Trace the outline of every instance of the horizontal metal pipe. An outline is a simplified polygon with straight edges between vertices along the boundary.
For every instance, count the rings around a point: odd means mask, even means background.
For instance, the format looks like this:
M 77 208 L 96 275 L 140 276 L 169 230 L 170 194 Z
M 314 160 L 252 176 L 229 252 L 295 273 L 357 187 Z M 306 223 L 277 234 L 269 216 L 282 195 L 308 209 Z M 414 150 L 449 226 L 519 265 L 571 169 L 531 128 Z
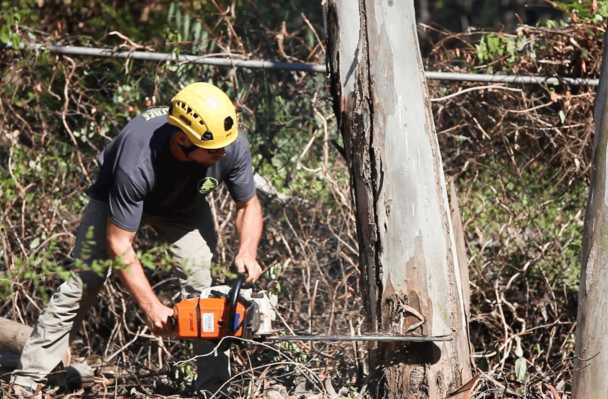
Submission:
M 599 85 L 599 79 L 589 79 L 561 77 L 548 77 L 532 76 L 510 75 L 500 75 L 480 74 L 460 73 L 438 72 L 425 72 L 426 79 L 477 82 L 502 83 L 540 84 L 545 83 L 551 85 L 565 84 L 570 85 L 584 85 L 595 86 Z
M 106 49 L 72 46 L 46 45 L 34 43 L 20 43 L 20 49 L 26 49 L 45 50 L 56 54 L 119 58 L 161 62 L 183 62 L 228 67 L 235 67 L 253 69 L 288 70 L 318 73 L 327 73 L 326 66 L 317 64 L 292 63 L 258 60 L 247 60 L 224 58 L 213 58 L 208 55 L 204 56 L 184 55 L 175 56 L 175 54 Z M 432 72 L 426 71 L 425 75 L 427 79 L 449 81 L 526 84 L 539 84 L 544 83 L 552 85 L 564 84 L 571 85 L 584 85 L 595 86 L 599 85 L 599 79 L 588 79 L 561 77 L 522 76 L 514 75 L 499 75 L 441 72 Z M 11 43 L 5 44 L 0 43 L 0 49 L 12 48 Z
M 181 62 L 211 65 L 229 67 L 238 67 L 252 69 L 268 69 L 301 71 L 317 73 L 325 73 L 327 69 L 323 65 L 256 60 L 244 60 L 225 58 L 212 58 L 208 55 L 203 56 L 185 55 L 181 55 L 177 56 L 170 53 L 160 53 L 136 51 L 106 49 L 72 46 L 44 45 L 33 43 L 21 43 L 20 49 L 46 50 L 52 53 L 66 55 L 77 55 L 98 57 L 121 58 L 147 61 L 166 62 Z M 4 44 L 0 43 L 0 48 L 8 48 L 11 44 Z

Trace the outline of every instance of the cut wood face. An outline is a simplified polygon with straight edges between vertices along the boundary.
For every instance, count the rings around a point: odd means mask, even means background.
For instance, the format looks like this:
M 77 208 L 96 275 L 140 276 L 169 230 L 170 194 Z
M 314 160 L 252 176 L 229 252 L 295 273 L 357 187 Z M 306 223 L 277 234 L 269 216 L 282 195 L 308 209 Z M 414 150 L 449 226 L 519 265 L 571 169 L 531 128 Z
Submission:
M 5 318 L 0 317 L 0 352 L 13 352 L 20 353 L 23 349 L 25 343 L 30 336 L 34 328 Z

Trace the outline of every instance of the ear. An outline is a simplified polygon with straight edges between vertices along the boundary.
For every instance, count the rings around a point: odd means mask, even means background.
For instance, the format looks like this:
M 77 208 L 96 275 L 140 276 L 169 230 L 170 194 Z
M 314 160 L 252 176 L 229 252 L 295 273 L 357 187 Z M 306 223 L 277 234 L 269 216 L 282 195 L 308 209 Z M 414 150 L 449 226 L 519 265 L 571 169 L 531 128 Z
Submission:
M 180 145 L 188 147 L 194 144 L 191 141 L 187 135 L 187 134 L 180 130 L 179 130 L 175 133 L 176 135 L 176 142 Z

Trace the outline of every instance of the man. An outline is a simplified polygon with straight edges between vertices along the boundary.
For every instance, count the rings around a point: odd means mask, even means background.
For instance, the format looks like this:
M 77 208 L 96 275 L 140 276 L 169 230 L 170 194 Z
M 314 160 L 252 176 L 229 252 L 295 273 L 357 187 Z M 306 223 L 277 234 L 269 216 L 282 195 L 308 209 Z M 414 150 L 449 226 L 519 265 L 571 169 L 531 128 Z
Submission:
M 205 197 L 224 180 L 237 207 L 236 224 L 240 242 L 235 262 L 238 273 L 248 273 L 247 282 L 256 282 L 262 271 L 255 257 L 263 225 L 261 208 L 256 196 L 249 145 L 246 137 L 238 132 L 236 111 L 228 96 L 220 89 L 208 83 L 193 83 L 182 90 L 172 99 L 170 107 L 149 110 L 131 120 L 114 140 L 104 148 L 98 158 L 100 170 L 89 191 L 90 201 L 85 210 L 77 234 L 74 256 L 85 264 L 104 259 L 119 259 L 125 267 L 115 271 L 148 318 L 150 328 L 156 333 L 169 332 L 172 309 L 162 304 L 153 291 L 135 254 L 132 244 L 139 226 L 147 223 L 156 231 L 161 241 L 169 244 L 171 253 L 180 262 L 173 269 L 181 283 L 183 299 L 195 294 L 211 285 L 210 267 L 215 240 L 211 211 Z M 85 268 L 60 286 L 43 312 L 22 353 L 20 368 L 11 375 L 11 382 L 30 391 L 46 382 L 46 376 L 57 366 L 69 348 L 69 340 L 77 331 L 107 277 Z M 219 353 L 197 359 L 198 375 L 195 385 L 197 392 L 215 393 L 229 377 L 229 360 L 227 353 Z M 194 353 L 198 355 L 211 353 L 214 347 L 210 342 L 194 341 Z

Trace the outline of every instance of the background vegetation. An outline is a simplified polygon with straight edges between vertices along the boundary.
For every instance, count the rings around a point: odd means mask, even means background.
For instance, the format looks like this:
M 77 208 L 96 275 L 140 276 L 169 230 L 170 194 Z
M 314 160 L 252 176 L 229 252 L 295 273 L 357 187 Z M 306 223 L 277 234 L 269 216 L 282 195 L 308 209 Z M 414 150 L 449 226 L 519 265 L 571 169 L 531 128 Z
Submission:
M 198 80 L 213 82 L 227 91 L 237 104 L 240 126 L 249 138 L 256 169 L 282 196 L 262 195 L 266 227 L 259 258 L 269 272 L 259 285 L 279 295 L 279 311 L 289 329 L 319 333 L 366 331 L 358 294 L 358 256 L 347 171 L 338 149 L 341 141 L 335 127 L 325 76 L 296 72 L 235 69 L 195 65 L 59 56 L 43 51 L 0 51 L 2 82 L 0 86 L 0 293 L 0 315 L 31 325 L 73 261 L 71 254 L 78 217 L 87 200 L 84 192 L 96 171 L 95 156 L 129 119 L 148 108 L 167 103 L 179 87 Z M 472 289 L 471 336 L 476 366 L 504 387 L 494 395 L 546 395 L 548 383 L 564 394 L 569 388 L 582 238 L 582 227 L 592 146 L 594 88 L 586 86 L 487 85 L 428 81 L 446 175 L 455 181 L 465 225 Z M 75 0 L 2 1 L 1 41 L 50 43 L 290 61 L 324 63 L 324 27 L 320 1 L 269 2 L 260 0 L 167 2 L 155 1 L 101 3 Z M 579 1 L 556 5 L 547 15 L 560 17 L 503 31 L 475 29 L 453 34 L 439 24 L 453 28 L 445 18 L 422 31 L 426 70 L 580 77 L 597 77 L 608 6 L 600 0 L 597 11 Z M 112 278 L 73 345 L 73 358 L 99 367 L 98 386 L 109 385 L 143 395 L 180 392 L 187 395 L 192 363 L 176 363 L 190 354 L 187 343 L 151 337 L 134 302 Z M 268 350 L 236 350 L 234 366 L 239 381 L 235 386 L 245 392 L 311 390 L 319 391 L 323 379 L 342 389 L 342 396 L 353 396 L 366 384 L 366 349 L 358 346 L 290 345 Z M 168 304 L 176 300 L 175 282 L 163 267 L 171 264 L 160 251 L 152 252 L 155 232 L 143 228 L 137 243 L 157 292 Z M 220 242 L 218 265 L 229 265 L 234 254 L 234 208 L 225 191 L 217 191 L 213 197 Z M 484 26 L 499 26 L 501 20 L 484 13 L 491 21 Z M 451 3 L 434 2 L 433 9 L 449 9 Z M 487 393 L 500 386 L 484 380 Z M 217 268 L 218 282 L 231 277 Z M 282 364 L 254 369 L 273 360 Z

